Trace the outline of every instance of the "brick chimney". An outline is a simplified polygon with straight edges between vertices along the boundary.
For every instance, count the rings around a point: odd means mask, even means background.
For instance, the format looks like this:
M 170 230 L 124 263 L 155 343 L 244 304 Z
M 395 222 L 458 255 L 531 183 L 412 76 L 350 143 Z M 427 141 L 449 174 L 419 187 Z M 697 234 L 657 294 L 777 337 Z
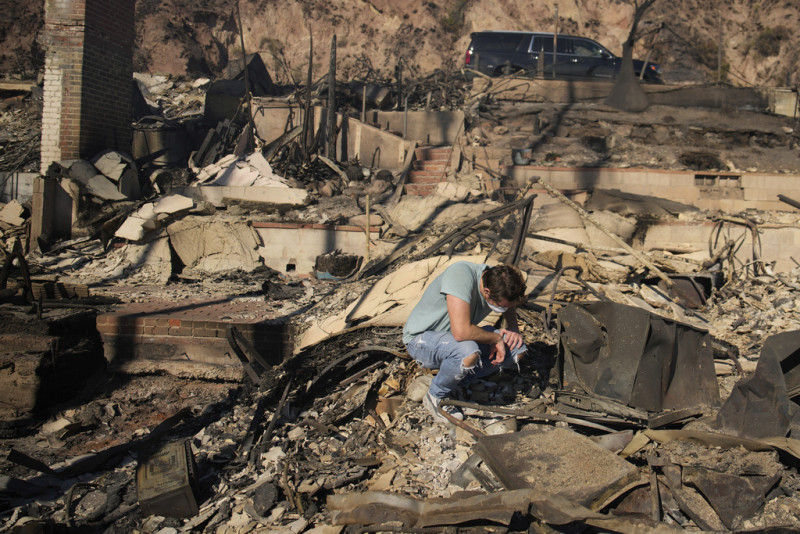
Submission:
M 52 161 L 75 159 L 87 159 L 108 148 L 129 152 L 131 145 L 132 59 L 135 29 L 135 0 L 45 0 L 45 24 L 41 39 L 46 51 L 44 83 L 44 99 L 42 123 L 41 172 L 45 172 Z

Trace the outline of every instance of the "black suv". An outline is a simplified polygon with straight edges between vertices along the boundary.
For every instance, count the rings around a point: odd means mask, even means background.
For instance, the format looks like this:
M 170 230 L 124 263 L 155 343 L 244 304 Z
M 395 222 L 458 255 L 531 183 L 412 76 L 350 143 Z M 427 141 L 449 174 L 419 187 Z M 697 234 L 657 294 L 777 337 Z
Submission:
M 577 79 L 590 78 L 613 79 L 620 70 L 621 59 L 593 40 L 586 38 L 560 34 L 554 39 L 554 33 L 493 31 L 471 33 L 471 42 L 466 52 L 465 67 L 492 76 L 524 71 L 528 75 L 535 76 L 542 68 L 542 75 L 546 77 L 552 76 L 554 64 L 556 78 L 565 79 Z M 660 69 L 658 65 L 637 60 L 633 60 L 634 70 L 638 77 L 644 68 L 643 81 L 661 83 Z M 553 55 L 554 41 L 556 52 Z

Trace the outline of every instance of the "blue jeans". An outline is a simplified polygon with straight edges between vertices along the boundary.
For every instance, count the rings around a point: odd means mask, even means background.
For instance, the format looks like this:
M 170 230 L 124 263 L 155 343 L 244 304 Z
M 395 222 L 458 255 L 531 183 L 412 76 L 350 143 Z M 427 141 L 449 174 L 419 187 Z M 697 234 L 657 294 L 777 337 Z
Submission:
M 523 353 L 528 350 L 525 344 L 512 351 L 506 346 L 507 352 L 504 361 L 499 364 L 493 364 L 489 358 L 493 344 L 479 344 L 474 341 L 456 341 L 450 332 L 434 332 L 430 331 L 417 335 L 406 347 L 409 355 L 419 363 L 422 367 L 430 369 L 440 369 L 432 381 L 429 391 L 435 398 L 446 398 L 458 385 L 465 385 L 474 380 L 488 376 L 502 368 L 510 369 L 515 368 L 514 357 Z M 462 368 L 462 362 L 467 356 L 480 352 L 480 358 L 476 366 L 469 368 Z M 483 328 L 488 331 L 498 331 L 488 326 Z

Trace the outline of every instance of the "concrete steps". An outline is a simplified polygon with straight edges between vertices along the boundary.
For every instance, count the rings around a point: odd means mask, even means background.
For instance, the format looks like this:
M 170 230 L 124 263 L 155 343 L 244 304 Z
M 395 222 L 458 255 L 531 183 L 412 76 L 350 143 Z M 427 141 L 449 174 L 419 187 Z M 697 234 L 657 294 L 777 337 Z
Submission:
M 425 147 L 417 148 L 415 152 L 415 159 L 406 181 L 405 189 L 406 195 L 429 196 L 435 189 L 437 184 L 446 180 L 446 175 L 449 165 L 452 148 L 446 147 Z

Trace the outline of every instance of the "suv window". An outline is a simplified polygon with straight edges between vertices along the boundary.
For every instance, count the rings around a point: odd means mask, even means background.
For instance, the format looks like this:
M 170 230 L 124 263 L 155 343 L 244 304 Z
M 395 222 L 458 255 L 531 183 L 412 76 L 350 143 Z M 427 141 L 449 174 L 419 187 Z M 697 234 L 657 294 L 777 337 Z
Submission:
M 536 35 L 533 40 L 533 44 L 531 48 L 531 52 L 539 52 L 552 53 L 553 49 L 553 35 Z M 572 38 L 559 36 L 557 40 L 557 53 L 562 54 L 572 54 Z
M 585 39 L 574 39 L 574 54 L 579 56 L 588 57 L 595 57 L 597 58 L 608 57 L 608 52 L 596 43 Z
M 530 40 L 530 34 L 522 33 L 505 33 L 484 32 L 472 34 L 472 48 L 477 49 L 491 51 L 527 51 Z

